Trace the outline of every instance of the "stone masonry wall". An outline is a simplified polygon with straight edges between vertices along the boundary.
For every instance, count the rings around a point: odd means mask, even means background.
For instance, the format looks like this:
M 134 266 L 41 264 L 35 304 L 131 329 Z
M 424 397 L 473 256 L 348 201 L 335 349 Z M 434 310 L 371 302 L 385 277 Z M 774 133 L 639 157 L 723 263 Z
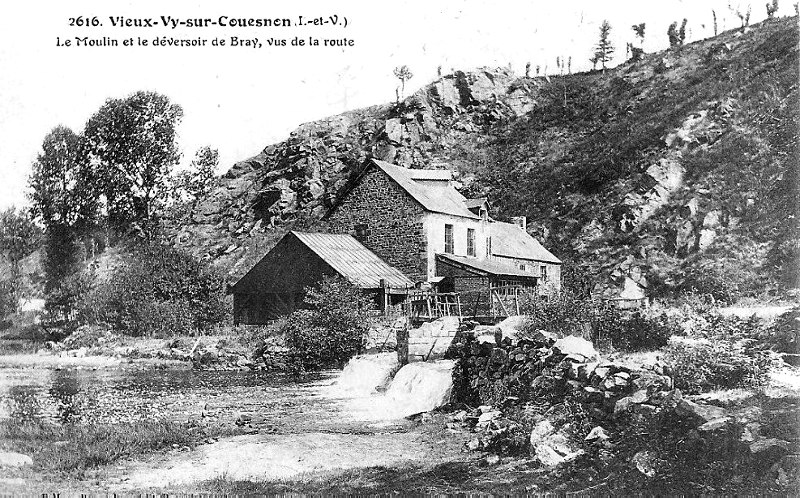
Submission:
M 425 280 L 427 271 L 425 259 L 426 247 L 422 221 L 423 209 L 403 190 L 378 169 L 373 167 L 333 211 L 329 218 L 329 230 L 334 233 L 346 233 L 356 236 L 356 225 L 363 224 L 367 226 L 367 237 L 358 239 L 385 261 L 398 269 L 415 281 Z

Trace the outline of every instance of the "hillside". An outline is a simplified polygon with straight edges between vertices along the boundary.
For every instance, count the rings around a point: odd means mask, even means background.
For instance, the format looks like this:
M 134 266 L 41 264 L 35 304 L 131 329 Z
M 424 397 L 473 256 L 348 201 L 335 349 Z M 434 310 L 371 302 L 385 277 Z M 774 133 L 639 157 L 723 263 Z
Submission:
M 607 71 L 534 78 L 516 77 L 507 71 L 486 69 L 443 76 L 398 104 L 379 105 L 304 124 L 286 139 L 231 167 L 214 191 L 194 208 L 187 219 L 175 220 L 175 243 L 217 263 L 235 277 L 242 274 L 290 226 L 319 225 L 318 221 L 370 156 L 412 168 L 448 168 L 458 170 L 462 190 L 468 197 L 488 195 L 497 219 L 525 213 L 529 219 L 529 231 L 574 268 L 570 281 L 611 293 L 627 275 L 656 295 L 695 288 L 721 297 L 760 293 L 797 285 L 798 229 L 798 17 L 774 20 L 667 51 Z

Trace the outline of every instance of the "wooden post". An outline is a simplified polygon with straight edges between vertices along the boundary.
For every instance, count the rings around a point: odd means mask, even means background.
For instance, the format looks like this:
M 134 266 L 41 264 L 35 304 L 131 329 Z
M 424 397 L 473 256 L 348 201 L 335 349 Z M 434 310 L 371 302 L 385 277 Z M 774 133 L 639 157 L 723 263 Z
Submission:
M 396 333 L 398 362 L 400 366 L 402 366 L 408 363 L 409 343 L 410 315 L 406 320 L 403 328 L 397 329 Z

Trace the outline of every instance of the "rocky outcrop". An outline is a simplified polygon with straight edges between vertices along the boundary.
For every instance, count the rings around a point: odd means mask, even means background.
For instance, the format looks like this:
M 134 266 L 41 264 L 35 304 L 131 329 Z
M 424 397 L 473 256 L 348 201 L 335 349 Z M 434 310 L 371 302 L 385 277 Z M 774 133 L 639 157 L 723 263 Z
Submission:
M 173 231 L 175 243 L 230 270 L 234 279 L 263 252 L 277 239 L 275 232 L 296 225 L 320 227 L 320 218 L 346 190 L 369 156 L 412 168 L 454 168 L 467 197 L 489 195 L 496 216 L 529 215 L 529 229 L 562 259 L 589 265 L 602 282 L 598 294 L 620 292 L 626 276 L 647 292 L 657 287 L 644 280 L 654 275 L 669 287 L 677 274 L 721 257 L 708 256 L 734 236 L 736 247 L 765 231 L 766 218 L 753 215 L 773 203 L 760 186 L 787 177 L 785 173 L 767 171 L 791 163 L 790 137 L 779 143 L 783 128 L 792 128 L 789 110 L 798 90 L 771 69 L 796 67 L 796 27 L 788 20 L 760 25 L 745 35 L 725 34 L 606 71 L 549 78 L 520 78 L 505 69 L 482 69 L 445 75 L 397 104 L 378 105 L 300 125 L 288 138 L 231 167 L 212 192 L 194 207 L 187 220 L 178 220 Z M 749 77 L 759 79 L 758 88 L 772 88 L 769 99 L 742 92 L 733 83 Z M 741 136 L 752 159 L 738 161 L 743 152 L 730 145 L 730 135 Z M 748 163 L 755 158 L 761 166 L 753 168 L 766 182 L 753 181 Z M 739 60 L 760 61 L 745 73 Z M 754 255 L 754 264 L 761 263 L 769 247 Z M 773 223 L 789 223 L 790 217 L 780 217 Z M 568 175 L 560 187 L 551 185 Z M 792 203 L 775 201 L 777 208 Z

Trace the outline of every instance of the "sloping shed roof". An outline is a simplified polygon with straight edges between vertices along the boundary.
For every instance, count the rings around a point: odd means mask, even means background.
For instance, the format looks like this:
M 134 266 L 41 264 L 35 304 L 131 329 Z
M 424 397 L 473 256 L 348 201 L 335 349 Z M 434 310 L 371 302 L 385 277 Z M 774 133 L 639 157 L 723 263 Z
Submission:
M 515 224 L 500 222 L 491 222 L 489 225 L 490 233 L 492 237 L 492 253 L 496 255 L 537 261 L 558 264 L 563 263 L 545 248 L 534 238 Z
M 385 280 L 386 284 L 393 287 L 413 287 L 414 283 L 399 270 L 389 265 L 351 236 L 346 234 L 307 233 L 293 231 L 292 234 L 328 264 L 337 272 L 357 286 L 363 288 L 379 288 L 381 278 Z
M 450 254 L 438 253 L 436 257 L 459 265 L 468 267 L 482 274 L 488 274 L 504 276 L 513 276 L 531 278 L 536 278 L 540 276 L 520 269 L 512 265 L 495 260 L 489 259 L 478 259 L 471 257 L 458 256 Z
M 465 204 L 465 198 L 454 188 L 448 183 L 451 178 L 451 172 L 442 170 L 414 170 L 405 168 L 382 161 L 373 159 L 373 163 L 384 172 L 428 211 L 475 219 L 480 218 L 470 211 Z

